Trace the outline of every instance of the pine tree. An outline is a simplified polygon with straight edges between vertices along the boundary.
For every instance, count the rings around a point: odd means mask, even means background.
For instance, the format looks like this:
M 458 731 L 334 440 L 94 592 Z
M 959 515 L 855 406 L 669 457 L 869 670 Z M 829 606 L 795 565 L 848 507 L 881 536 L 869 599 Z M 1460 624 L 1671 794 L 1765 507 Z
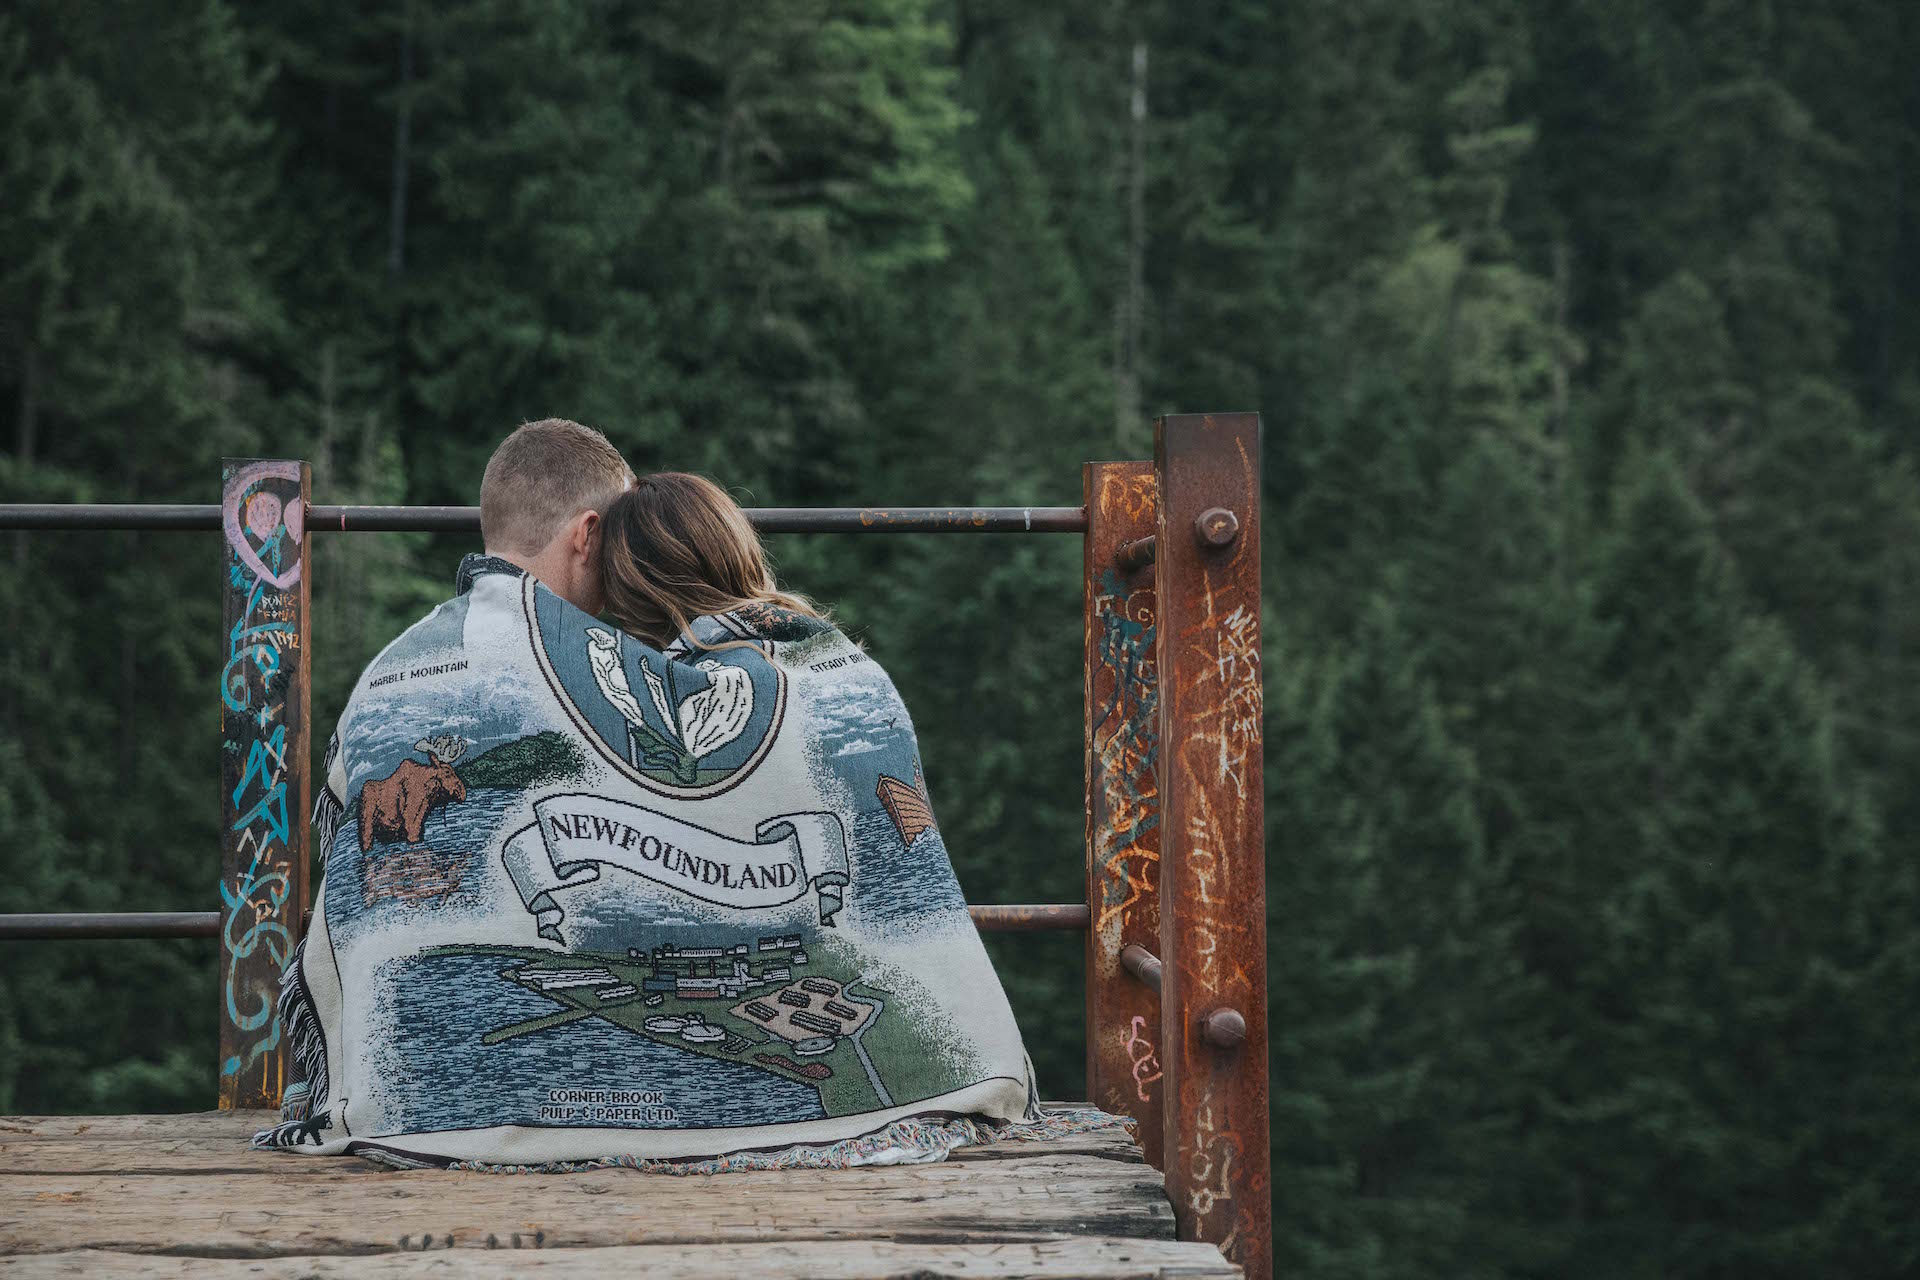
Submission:
M 1597 548 L 1593 573 L 1596 613 L 1610 632 L 1601 672 L 1620 692 L 1636 724 L 1664 756 L 1707 678 L 1722 664 L 1733 643 L 1743 603 L 1730 559 L 1713 530 L 1711 519 L 1669 453 L 1640 452 L 1627 461 L 1608 526 Z
M 1899 1133 L 1869 1134 L 1862 1126 L 1884 1103 L 1865 1112 L 1842 1062 L 1872 1042 L 1880 999 L 1871 977 L 1886 956 L 1870 902 L 1887 886 L 1872 815 L 1837 752 L 1831 712 L 1816 678 L 1776 625 L 1750 624 L 1707 681 L 1674 746 L 1672 782 L 1661 799 L 1652 858 L 1616 898 L 1622 1000 L 1615 1033 L 1619 1050 L 1636 1068 L 1616 1134 L 1615 1176 L 1607 1187 L 1596 1245 L 1633 1249 L 1667 1275 L 1804 1275 L 1852 1248 L 1833 1226 L 1881 1188 L 1840 1174 L 1865 1143 L 1906 1141 Z

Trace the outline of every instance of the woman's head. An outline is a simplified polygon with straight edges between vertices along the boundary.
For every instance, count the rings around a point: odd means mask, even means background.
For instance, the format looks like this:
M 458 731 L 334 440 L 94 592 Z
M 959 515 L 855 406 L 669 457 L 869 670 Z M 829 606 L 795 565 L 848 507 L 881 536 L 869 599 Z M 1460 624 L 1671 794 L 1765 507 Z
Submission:
M 643 476 L 609 506 L 603 520 L 602 561 L 607 615 L 623 630 L 662 647 L 684 633 L 692 618 L 737 609 L 750 604 L 770 604 L 812 616 L 819 614 L 807 599 L 779 590 L 757 535 L 744 512 L 717 484 L 693 473 L 667 472 Z

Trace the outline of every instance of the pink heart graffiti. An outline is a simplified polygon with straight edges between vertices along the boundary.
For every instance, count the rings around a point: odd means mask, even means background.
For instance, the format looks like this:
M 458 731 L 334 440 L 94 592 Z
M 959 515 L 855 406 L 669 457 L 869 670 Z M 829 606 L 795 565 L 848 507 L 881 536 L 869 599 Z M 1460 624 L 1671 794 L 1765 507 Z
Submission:
M 282 508 L 281 500 L 271 493 L 259 492 L 248 497 L 245 506 L 246 515 L 245 522 L 248 529 L 263 543 L 276 532 L 279 525 Z
M 278 496 L 269 492 L 250 493 L 255 485 L 267 480 L 283 480 L 298 485 L 300 479 L 298 463 L 265 461 L 252 463 L 236 471 L 227 481 L 222 503 L 223 527 L 227 542 L 241 562 L 259 579 L 283 591 L 299 582 L 302 566 L 299 555 L 301 533 L 304 526 L 304 505 L 298 497 L 284 504 Z M 283 522 L 294 540 L 295 559 L 276 573 L 269 569 L 246 532 L 251 531 L 264 546 Z

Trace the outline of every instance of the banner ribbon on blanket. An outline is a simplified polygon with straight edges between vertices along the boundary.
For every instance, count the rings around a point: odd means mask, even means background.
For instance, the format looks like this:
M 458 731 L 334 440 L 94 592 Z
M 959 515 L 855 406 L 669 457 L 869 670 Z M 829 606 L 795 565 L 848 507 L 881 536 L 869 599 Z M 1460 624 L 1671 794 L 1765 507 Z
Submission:
M 736 909 L 770 908 L 797 900 L 811 888 L 818 894 L 821 923 L 832 926 L 850 876 L 844 830 L 838 816 L 829 812 L 799 812 L 769 818 L 757 825 L 754 840 L 737 840 L 638 805 L 585 794 L 546 796 L 534 805 L 536 821 L 509 836 L 502 849 L 502 860 L 541 936 L 560 943 L 563 914 L 552 892 L 598 881 L 602 866 L 612 866 L 705 901 Z

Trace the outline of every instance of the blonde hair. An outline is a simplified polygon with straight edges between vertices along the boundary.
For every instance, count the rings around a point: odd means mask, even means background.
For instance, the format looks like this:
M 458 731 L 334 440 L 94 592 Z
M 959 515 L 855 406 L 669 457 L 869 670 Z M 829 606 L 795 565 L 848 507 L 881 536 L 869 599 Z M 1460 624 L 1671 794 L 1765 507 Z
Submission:
M 662 647 L 687 634 L 693 618 L 755 606 L 773 606 L 817 619 L 824 616 L 811 601 L 778 587 L 759 539 L 744 511 L 715 482 L 691 473 L 667 472 L 642 476 L 607 508 L 603 518 L 602 566 L 607 614 L 622 630 Z
M 566 419 L 546 419 L 521 425 L 496 448 L 486 467 L 481 486 L 481 521 L 484 546 L 490 550 L 532 556 L 540 554 L 568 520 L 586 510 L 603 511 L 626 487 L 633 475 L 623 458 L 600 431 Z

